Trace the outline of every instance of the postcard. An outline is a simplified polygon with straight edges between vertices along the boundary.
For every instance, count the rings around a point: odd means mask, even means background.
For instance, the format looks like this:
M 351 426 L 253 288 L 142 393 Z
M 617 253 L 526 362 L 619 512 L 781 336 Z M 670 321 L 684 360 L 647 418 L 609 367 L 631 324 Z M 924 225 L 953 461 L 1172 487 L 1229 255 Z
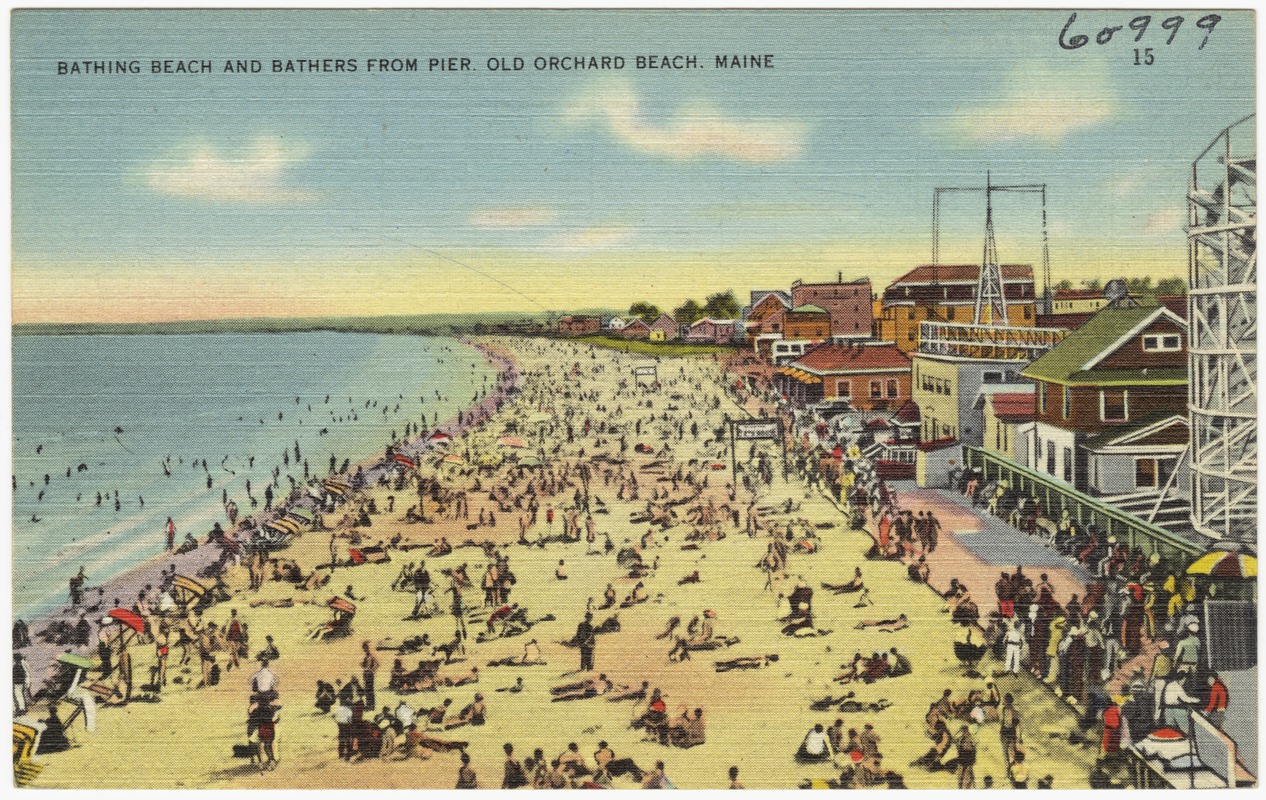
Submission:
M 17 9 L 11 12 L 13 783 L 30 789 L 362 789 L 1233 788 L 1258 784 L 1255 19 L 1252 10 L 1059 10 L 680 10 Z

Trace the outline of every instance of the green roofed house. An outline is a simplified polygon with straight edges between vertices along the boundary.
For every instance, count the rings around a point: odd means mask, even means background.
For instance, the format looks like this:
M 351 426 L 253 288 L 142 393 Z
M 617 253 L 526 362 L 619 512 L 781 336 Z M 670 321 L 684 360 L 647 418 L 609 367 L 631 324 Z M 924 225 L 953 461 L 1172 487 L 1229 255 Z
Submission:
M 1025 440 L 1015 442 L 1016 457 L 1024 463 L 1092 495 L 1107 495 L 1159 491 L 1168 482 L 1185 491 L 1185 482 L 1169 481 L 1181 458 L 1188 383 L 1186 322 L 1163 306 L 1109 307 L 1101 310 L 1020 373 L 1036 384 L 1036 417 L 1019 435 Z

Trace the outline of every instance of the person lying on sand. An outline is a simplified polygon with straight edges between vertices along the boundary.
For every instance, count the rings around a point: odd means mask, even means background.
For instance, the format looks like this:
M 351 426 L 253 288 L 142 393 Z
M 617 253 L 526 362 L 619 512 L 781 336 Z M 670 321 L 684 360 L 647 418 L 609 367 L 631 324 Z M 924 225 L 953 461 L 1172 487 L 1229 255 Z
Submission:
M 473 665 L 470 670 L 457 676 L 450 676 L 443 678 L 443 685 L 450 687 L 461 686 L 479 682 L 479 668 Z
M 821 583 L 822 587 L 837 594 L 842 594 L 858 592 L 864 589 L 861 568 L 856 566 L 853 579 L 849 582 L 844 584 L 839 584 Z
M 858 623 L 854 628 L 859 630 L 868 629 L 874 629 L 885 632 L 895 632 L 909 627 L 909 623 L 906 616 L 903 612 L 895 619 L 871 620 L 864 620 Z
M 515 683 L 508 687 L 500 687 L 495 690 L 498 692 L 521 693 L 525 687 L 522 676 L 518 676 Z
M 700 583 L 701 579 L 697 569 L 690 574 L 682 578 L 678 582 L 678 586 L 687 584 Z
M 536 640 L 532 638 L 524 647 L 524 654 L 520 657 L 511 656 L 487 662 L 488 666 L 497 667 L 528 666 L 541 666 L 546 664 L 541 659 L 540 649 Z
M 741 657 L 725 661 L 715 661 L 715 672 L 726 672 L 739 669 L 758 669 L 766 667 L 779 660 L 779 655 L 775 653 L 762 656 L 748 657 Z
M 617 688 L 607 679 L 605 674 L 601 674 L 596 678 L 591 678 L 577 684 L 552 688 L 550 693 L 554 695 L 552 702 L 586 699 L 606 695 Z M 627 690 L 628 687 L 619 687 L 620 691 Z
M 646 698 L 649 688 L 649 681 L 643 680 L 640 687 L 636 689 L 631 689 L 613 690 L 607 698 L 608 702 L 619 702 L 629 700 L 640 702 Z

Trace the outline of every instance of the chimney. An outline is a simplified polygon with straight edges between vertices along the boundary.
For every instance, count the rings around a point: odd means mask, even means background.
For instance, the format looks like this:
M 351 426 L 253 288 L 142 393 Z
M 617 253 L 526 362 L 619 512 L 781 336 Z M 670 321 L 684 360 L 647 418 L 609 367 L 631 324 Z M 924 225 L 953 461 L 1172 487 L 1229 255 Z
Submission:
M 842 271 L 837 272 L 837 283 L 841 283 L 842 285 Z

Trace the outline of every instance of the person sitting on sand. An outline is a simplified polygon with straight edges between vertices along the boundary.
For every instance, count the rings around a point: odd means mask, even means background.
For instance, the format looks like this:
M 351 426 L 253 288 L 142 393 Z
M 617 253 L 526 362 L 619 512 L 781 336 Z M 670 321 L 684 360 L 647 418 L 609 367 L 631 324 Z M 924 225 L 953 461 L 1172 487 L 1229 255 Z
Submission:
M 482 694 L 476 693 L 473 701 L 462 709 L 456 717 L 445 720 L 443 728 L 448 729 L 465 725 L 481 726 L 485 724 L 486 708 Z
M 576 742 L 572 742 L 567 745 L 567 749 L 561 754 L 556 759 L 560 767 L 571 777 L 582 775 L 589 775 L 591 772 Z
M 568 578 L 567 572 L 564 559 L 560 559 L 555 570 L 555 578 L 560 581 L 567 580 Z
M 854 577 L 849 583 L 835 585 L 837 584 L 822 583 L 823 588 L 827 589 L 837 594 L 842 594 L 858 592 L 865 588 L 860 567 L 855 567 Z
M 926 563 L 926 557 L 921 555 L 917 561 L 910 564 L 907 569 L 908 578 L 912 581 L 918 583 L 927 584 L 930 573 L 930 570 Z
M 316 683 L 315 706 L 321 713 L 328 713 L 334 705 L 336 701 L 336 697 L 334 689 L 332 685 L 322 680 L 318 679 Z
M 407 672 L 404 667 L 402 659 L 397 658 L 394 661 L 387 686 L 388 690 L 397 691 L 402 687 L 407 677 Z
M 896 647 L 892 647 L 889 652 L 890 656 L 888 660 L 889 664 L 888 677 L 896 677 L 912 674 L 913 671 L 912 664 L 908 657 L 898 652 Z
M 683 722 L 679 725 L 669 727 L 669 744 L 684 749 L 704 744 L 706 740 L 706 726 L 701 708 L 695 708 L 692 716 L 688 713 L 683 715 Z
M 813 728 L 807 733 L 795 755 L 796 761 L 800 763 L 816 763 L 830 761 L 833 756 L 831 745 L 825 733 L 823 725 L 815 724 Z
M 611 583 L 609 583 L 604 593 L 604 603 L 598 609 L 605 609 L 613 607 L 616 603 L 617 594 Z
M 864 620 L 855 625 L 855 629 L 862 630 L 871 628 L 885 632 L 895 632 L 909 627 L 907 616 L 903 613 L 894 619 L 870 620 Z
M 658 737 L 659 732 L 667 721 L 666 703 L 663 699 L 660 689 L 655 688 L 642 714 L 634 719 L 629 726 L 635 729 L 642 728 L 646 729 L 649 735 Z
M 631 593 L 621 602 L 621 608 L 627 608 L 647 601 L 648 595 L 645 589 L 643 582 L 638 581 Z
M 429 709 L 419 709 L 419 714 L 425 717 L 425 721 L 427 725 L 436 726 L 442 726 L 447 715 L 450 707 L 453 702 L 451 698 L 445 698 L 440 705 Z

